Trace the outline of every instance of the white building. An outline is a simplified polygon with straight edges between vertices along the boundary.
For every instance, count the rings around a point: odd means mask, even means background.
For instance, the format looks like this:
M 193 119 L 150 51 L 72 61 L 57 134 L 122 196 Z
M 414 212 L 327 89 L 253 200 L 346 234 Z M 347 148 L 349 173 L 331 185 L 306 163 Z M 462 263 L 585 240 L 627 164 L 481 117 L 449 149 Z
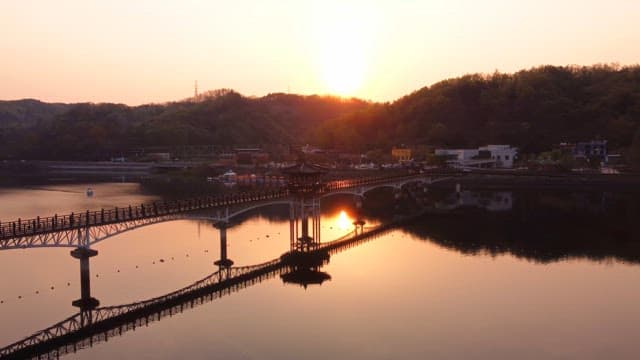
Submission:
M 487 145 L 478 149 L 481 151 L 488 151 L 491 155 L 491 159 L 496 161 L 496 167 L 503 168 L 512 168 L 514 159 L 517 154 L 517 148 L 512 147 L 509 145 Z
M 456 159 L 460 161 L 466 160 L 470 160 L 478 156 L 479 152 L 477 149 L 436 149 L 435 154 L 439 156 L 452 156 Z
M 446 156 L 450 158 L 448 162 L 451 166 L 465 168 L 465 167 L 492 168 L 509 168 L 513 167 L 513 162 L 518 150 L 508 145 L 488 145 L 475 149 L 435 149 L 435 155 L 440 156 Z

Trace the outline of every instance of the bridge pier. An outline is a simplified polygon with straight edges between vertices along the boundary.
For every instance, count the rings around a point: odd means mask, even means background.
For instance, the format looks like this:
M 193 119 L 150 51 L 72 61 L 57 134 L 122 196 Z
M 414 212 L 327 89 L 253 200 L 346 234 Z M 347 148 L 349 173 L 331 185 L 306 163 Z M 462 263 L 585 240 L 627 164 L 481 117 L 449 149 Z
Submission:
M 80 299 L 73 301 L 72 305 L 79 308 L 82 312 L 91 310 L 95 308 L 100 304 L 98 300 L 91 296 L 90 277 L 90 264 L 89 259 L 97 255 L 98 251 L 85 247 L 78 247 L 70 252 L 71 256 L 80 260 L 80 273 L 81 295 Z
M 227 232 L 228 222 L 221 222 L 214 225 L 219 230 L 220 234 L 220 259 L 213 263 L 218 266 L 222 269 L 223 268 L 228 268 L 232 266 L 234 262 L 230 259 L 228 259 L 227 252 Z
M 319 199 L 313 198 L 302 198 L 296 202 L 292 202 L 290 210 L 290 214 L 291 250 L 304 252 L 316 249 L 320 243 L 320 204 Z
M 355 227 L 355 236 L 359 235 L 364 233 L 364 226 L 366 222 L 364 220 L 362 214 L 362 197 L 358 196 L 355 201 L 356 203 L 356 219 L 353 223 Z

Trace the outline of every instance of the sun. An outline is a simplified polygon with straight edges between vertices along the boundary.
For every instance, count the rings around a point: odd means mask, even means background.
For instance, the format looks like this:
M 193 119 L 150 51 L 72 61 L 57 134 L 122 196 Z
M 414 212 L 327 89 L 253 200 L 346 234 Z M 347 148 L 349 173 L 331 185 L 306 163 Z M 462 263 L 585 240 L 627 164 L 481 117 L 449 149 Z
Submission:
M 325 47 L 324 45 L 322 64 L 323 68 L 323 78 L 329 91 L 339 95 L 353 95 L 362 85 L 366 63 L 364 52 L 361 45 L 359 37 L 347 28 L 337 26 L 327 30 Z
M 341 3 L 325 6 L 320 13 L 317 29 L 317 42 L 319 46 L 319 52 L 318 57 L 321 76 L 327 91 L 340 96 L 354 96 L 363 86 L 371 55 L 371 47 L 373 40 L 372 20 L 363 9 Z

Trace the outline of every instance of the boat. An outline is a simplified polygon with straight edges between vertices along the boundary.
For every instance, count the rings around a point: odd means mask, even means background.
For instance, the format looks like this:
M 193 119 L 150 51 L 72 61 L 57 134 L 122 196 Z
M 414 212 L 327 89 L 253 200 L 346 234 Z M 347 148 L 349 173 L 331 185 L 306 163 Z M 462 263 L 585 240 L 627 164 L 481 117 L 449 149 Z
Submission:
M 222 182 L 225 186 L 230 187 L 235 186 L 237 182 L 237 174 L 231 170 L 229 170 L 226 172 L 218 178 L 220 182 Z
M 87 188 L 86 192 L 86 196 L 88 197 L 92 197 L 94 195 L 94 191 L 91 187 Z

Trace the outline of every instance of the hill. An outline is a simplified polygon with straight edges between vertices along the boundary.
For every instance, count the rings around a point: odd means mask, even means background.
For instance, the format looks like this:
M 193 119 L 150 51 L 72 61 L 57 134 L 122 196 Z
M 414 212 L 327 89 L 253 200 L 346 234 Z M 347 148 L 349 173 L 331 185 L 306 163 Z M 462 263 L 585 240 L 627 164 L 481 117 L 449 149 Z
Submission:
M 30 121 L 39 126 L 9 127 L 0 132 L 0 158 L 29 159 L 106 159 L 134 148 L 154 146 L 207 145 L 230 146 L 264 144 L 280 144 L 299 143 L 312 140 L 309 136 L 326 121 L 337 118 L 367 106 L 366 102 L 355 99 L 344 99 L 327 96 L 306 96 L 282 94 L 272 94 L 259 98 L 245 97 L 231 90 L 217 90 L 202 95 L 197 99 L 164 104 L 156 104 L 131 107 L 120 104 L 71 104 L 66 111 L 53 115 L 49 122 Z
M 359 151 L 386 149 L 398 144 L 437 146 L 470 147 L 492 143 L 505 143 L 519 147 L 522 153 L 534 153 L 550 149 L 554 144 L 600 138 L 607 139 L 611 149 L 636 153 L 636 160 L 640 165 L 640 66 L 623 67 L 598 65 L 586 67 L 570 66 L 566 67 L 544 66 L 509 74 L 474 74 L 445 80 L 418 90 L 391 103 L 376 103 L 326 96 L 306 96 L 277 93 L 258 98 L 246 97 L 231 90 L 215 90 L 194 99 L 164 104 L 155 104 L 132 107 L 119 104 L 47 104 L 34 100 L 0 103 L 0 159 L 105 159 L 134 148 L 153 146 L 203 145 L 236 146 L 262 144 L 301 144 L 307 142 L 331 148 Z
M 475 74 L 447 80 L 425 87 L 390 104 L 371 104 L 366 108 L 327 123 L 317 134 L 324 146 L 349 146 L 361 150 L 379 146 L 387 147 L 400 143 L 463 147 L 494 143 L 516 144 L 523 152 L 538 152 L 564 141 L 583 141 L 600 137 L 608 140 L 612 148 L 628 148 L 640 127 L 640 66 L 619 68 L 614 66 L 568 67 L 544 66 L 511 74 L 496 73 L 488 75 Z
M 53 103 L 46 103 L 33 99 L 24 99 L 15 101 L 0 101 L 0 128 L 23 127 L 29 127 L 52 120 L 55 116 L 64 112 L 69 108 L 69 104 Z

